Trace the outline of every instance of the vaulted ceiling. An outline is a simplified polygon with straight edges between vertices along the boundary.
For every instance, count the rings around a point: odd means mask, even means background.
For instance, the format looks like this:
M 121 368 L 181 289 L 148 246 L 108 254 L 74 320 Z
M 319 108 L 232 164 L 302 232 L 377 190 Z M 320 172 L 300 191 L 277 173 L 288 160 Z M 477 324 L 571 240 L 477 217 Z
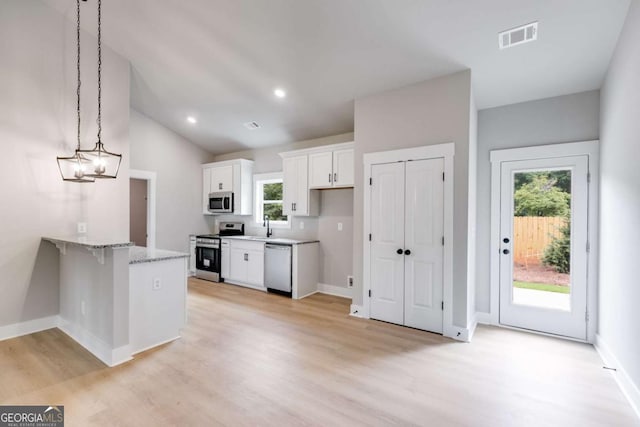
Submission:
M 600 88 L 631 0 L 188 0 L 104 0 L 103 5 L 103 37 L 107 44 L 132 62 L 131 106 L 214 153 L 267 146 L 351 131 L 353 127 L 353 99 L 470 68 L 478 107 L 484 108 Z M 539 41 L 499 51 L 497 32 L 534 21 L 539 21 Z M 83 7 L 83 28 L 95 34 L 95 0 L 89 0 Z M 75 0 L 46 0 L 44 1 L 75 20 Z M 288 91 L 285 99 L 276 98 L 272 92 L 278 86 Z M 247 130 L 242 124 L 253 120 L 261 125 L 259 130 Z M 186 122 L 187 115 L 198 119 L 195 125 Z

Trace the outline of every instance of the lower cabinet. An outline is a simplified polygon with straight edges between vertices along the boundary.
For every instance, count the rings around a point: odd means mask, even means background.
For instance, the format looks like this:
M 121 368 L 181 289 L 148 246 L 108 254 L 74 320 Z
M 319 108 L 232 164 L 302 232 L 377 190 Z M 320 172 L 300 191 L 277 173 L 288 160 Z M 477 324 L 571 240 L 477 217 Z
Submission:
M 230 240 L 228 254 L 228 275 L 225 279 L 231 282 L 250 285 L 254 287 L 264 287 L 264 242 L 256 242 L 238 241 Z M 223 257 L 222 266 L 225 267 L 224 252 L 221 257 Z

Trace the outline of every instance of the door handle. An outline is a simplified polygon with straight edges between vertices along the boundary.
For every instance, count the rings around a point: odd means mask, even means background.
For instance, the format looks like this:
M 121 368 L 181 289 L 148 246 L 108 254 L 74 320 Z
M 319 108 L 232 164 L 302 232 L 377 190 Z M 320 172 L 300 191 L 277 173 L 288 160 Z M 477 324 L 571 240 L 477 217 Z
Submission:
M 404 251 L 404 254 L 407 255 L 411 255 L 411 251 L 407 249 L 407 250 Z
M 506 255 L 510 253 L 511 252 L 507 249 L 505 249 L 501 252 Z
M 403 250 L 401 249 L 397 249 L 397 254 L 401 255 L 403 254 Z

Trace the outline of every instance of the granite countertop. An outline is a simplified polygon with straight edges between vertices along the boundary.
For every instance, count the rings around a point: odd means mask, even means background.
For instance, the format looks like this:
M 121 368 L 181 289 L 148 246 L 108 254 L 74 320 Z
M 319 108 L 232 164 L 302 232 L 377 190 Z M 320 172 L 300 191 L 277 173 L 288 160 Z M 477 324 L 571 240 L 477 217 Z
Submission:
M 269 243 L 275 244 L 290 245 L 294 245 L 314 243 L 319 243 L 319 240 L 315 239 L 307 239 L 303 240 L 283 238 L 268 238 L 260 236 L 248 236 L 224 236 L 220 238 L 225 239 L 230 239 L 251 241 Z
M 102 238 L 91 236 L 71 236 L 69 237 L 42 237 L 43 240 L 56 244 L 68 244 L 86 247 L 93 249 L 115 248 L 128 247 L 133 246 L 133 243 L 120 239 L 108 238 Z
M 188 253 L 177 252 L 173 251 L 135 246 L 130 248 L 129 255 L 129 264 L 135 264 L 161 261 L 166 260 L 182 258 L 186 258 L 190 256 Z

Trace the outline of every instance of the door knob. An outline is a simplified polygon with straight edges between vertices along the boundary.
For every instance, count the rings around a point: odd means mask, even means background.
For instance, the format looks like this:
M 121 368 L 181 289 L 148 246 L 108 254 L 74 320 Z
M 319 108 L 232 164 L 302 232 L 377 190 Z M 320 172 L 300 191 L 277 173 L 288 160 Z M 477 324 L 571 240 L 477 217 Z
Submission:
M 411 251 L 407 249 L 407 250 L 404 251 L 405 256 L 406 255 L 410 255 L 411 253 Z
M 397 249 L 397 254 L 401 255 L 403 254 L 403 250 L 401 249 Z
M 511 252 L 507 249 L 505 249 L 501 252 L 503 252 L 504 255 L 505 253 L 505 255 L 510 253 Z

